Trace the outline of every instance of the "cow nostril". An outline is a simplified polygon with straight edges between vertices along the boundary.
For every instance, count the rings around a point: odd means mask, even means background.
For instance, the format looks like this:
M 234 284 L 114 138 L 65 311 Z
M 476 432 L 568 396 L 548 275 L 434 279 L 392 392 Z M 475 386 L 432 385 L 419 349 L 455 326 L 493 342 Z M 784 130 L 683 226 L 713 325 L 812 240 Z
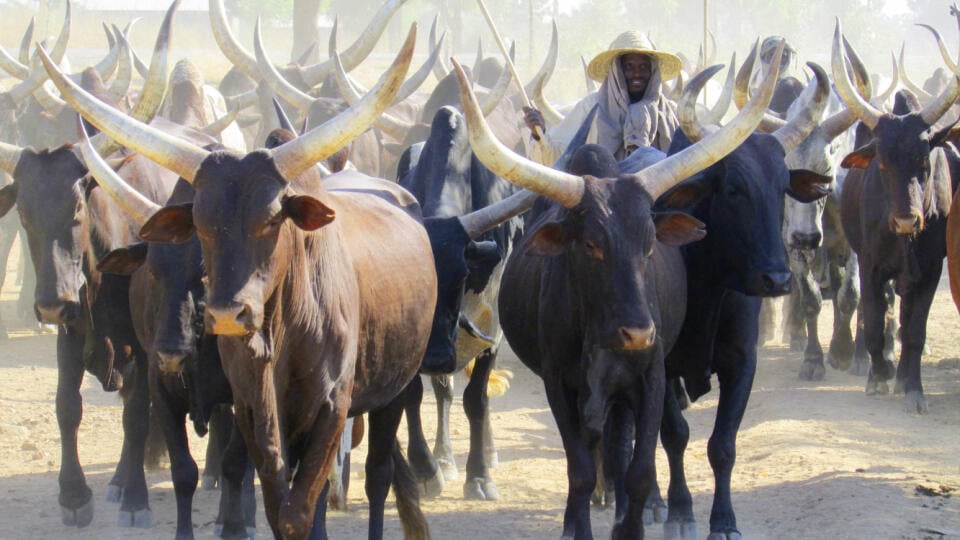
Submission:
M 643 350 L 649 348 L 655 343 L 656 331 L 652 324 L 647 326 L 623 326 L 618 329 L 621 340 L 621 345 L 624 350 Z

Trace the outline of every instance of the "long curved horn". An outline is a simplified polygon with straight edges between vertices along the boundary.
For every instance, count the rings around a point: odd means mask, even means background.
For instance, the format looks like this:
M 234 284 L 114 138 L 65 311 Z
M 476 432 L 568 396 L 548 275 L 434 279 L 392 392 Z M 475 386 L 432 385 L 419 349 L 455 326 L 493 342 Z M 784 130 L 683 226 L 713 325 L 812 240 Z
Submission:
M 241 110 L 236 107 L 232 107 L 225 115 L 202 128 L 200 131 L 205 134 L 215 137 L 219 136 L 231 124 L 235 121 Z
M 539 196 L 536 192 L 523 189 L 498 202 L 458 217 L 458 219 L 471 240 L 476 240 L 485 232 L 530 209 Z
M 847 73 L 844 57 L 844 46 L 842 42 L 842 33 L 839 18 L 837 18 L 833 40 L 832 57 L 831 63 L 833 76 L 837 91 L 848 108 L 866 125 L 871 129 L 875 127 L 883 113 L 868 102 L 854 90 Z
M 557 62 L 559 53 L 558 40 L 558 27 L 555 19 L 552 24 L 552 32 L 550 46 L 546 57 L 543 63 L 531 82 L 526 85 L 525 92 L 529 95 L 533 92 L 537 79 L 542 77 L 543 81 L 542 84 L 545 86 L 554 72 Z
M 952 106 L 960 95 L 960 75 L 954 74 L 946 89 L 938 96 L 926 104 L 921 111 L 921 117 L 930 126 L 934 125 Z
M 229 108 L 233 108 L 235 107 L 241 110 L 245 109 L 254 105 L 258 102 L 259 96 L 256 88 L 251 89 L 240 94 L 229 96 L 224 96 L 226 102 Z
M 133 74 L 132 57 L 130 45 L 125 36 L 118 32 L 119 54 L 116 77 L 107 90 L 107 98 L 114 102 L 118 102 L 126 96 L 131 84 Z
M 588 64 L 583 56 L 580 57 L 583 69 L 585 79 L 586 83 L 586 89 L 588 94 L 591 94 L 597 91 L 597 86 L 596 82 L 591 79 L 588 73 Z
M 77 116 L 81 135 L 80 151 L 87 168 L 97 181 L 99 186 L 126 212 L 141 226 L 155 213 L 159 211 L 162 207 L 144 196 L 125 181 L 97 152 L 92 145 L 82 121 Z
M 226 19 L 223 0 L 209 0 L 208 4 L 209 14 L 213 36 L 222 52 L 230 61 L 236 67 L 246 75 L 259 82 L 262 76 L 257 68 L 256 58 L 246 50 L 236 39 Z
M 412 95 L 425 81 L 432 71 L 433 67 L 439 59 L 446 33 L 440 36 L 438 45 L 434 47 L 427 59 L 417 71 L 404 82 L 393 101 L 390 105 L 396 105 L 404 101 Z
M 534 81 L 534 85 L 532 95 L 533 101 L 537 107 L 543 114 L 548 124 L 555 125 L 563 121 L 564 116 L 551 105 L 546 99 L 543 94 L 543 87 L 545 83 L 545 74 L 540 74 Z
M 942 58 L 945 64 L 949 67 L 952 72 L 957 73 L 960 68 L 957 63 L 957 62 L 952 59 L 941 36 L 938 31 L 931 26 L 919 23 L 916 25 L 925 28 L 932 33 L 936 41 Z
M 720 95 L 717 100 L 713 108 L 703 117 L 702 122 L 708 125 L 719 125 L 722 121 L 731 103 L 734 90 L 736 71 L 735 67 L 736 63 L 736 54 L 735 51 L 732 55 L 727 77 Z M 681 77 L 680 82 L 683 82 Z
M 31 17 L 30 21 L 20 42 L 18 58 L 19 62 L 25 65 L 29 63 L 30 46 L 33 41 L 33 38 L 35 26 L 35 17 Z
M 131 118 L 140 122 L 149 123 L 156 115 L 161 107 L 166 90 L 167 78 L 168 54 L 172 31 L 173 18 L 179 6 L 181 0 L 174 0 L 168 9 L 158 32 L 150 67 L 139 98 L 130 113 Z M 109 155 L 120 147 L 111 137 L 99 133 L 91 139 L 94 146 L 101 155 Z M 128 51 L 133 51 L 125 36 L 118 37 L 125 42 Z
M 482 41 L 482 37 L 478 37 L 478 41 L 477 52 L 473 66 L 473 72 L 477 73 L 484 58 L 483 45 Z
M 368 129 L 392 100 L 402 83 L 411 61 L 416 37 L 416 24 L 413 24 L 405 42 L 389 70 L 385 73 L 371 91 L 355 105 L 309 132 L 272 150 L 276 168 L 283 178 L 291 180 L 341 148 L 356 137 Z
M 906 89 L 910 91 L 922 101 L 927 103 L 932 97 L 932 96 L 912 81 L 906 73 L 905 62 L 905 44 L 902 43 L 899 56 L 899 70 L 900 81 Z
M 23 148 L 19 146 L 12 144 L 0 142 L 0 169 L 1 169 L 12 176 L 19 162 L 23 152 Z
M 582 200 L 584 189 L 584 178 L 555 170 L 517 155 L 502 144 L 493 134 L 484 119 L 469 81 L 459 64 L 452 60 L 456 72 L 459 79 L 461 102 L 466 117 L 471 148 L 478 159 L 495 174 L 519 186 L 547 197 L 569 208 L 576 206 Z
M 646 189 L 654 200 L 678 183 L 715 163 L 734 150 L 750 136 L 759 124 L 767 108 L 775 90 L 785 41 L 781 41 L 774 55 L 770 70 L 752 99 L 741 109 L 740 113 L 725 126 L 708 134 L 701 140 L 633 175 Z M 691 92 L 685 88 L 685 95 Z
M 18 79 L 23 80 L 29 77 L 30 73 L 29 67 L 11 56 L 3 47 L 0 47 L 0 67 L 9 74 Z
M 42 48 L 37 48 L 47 72 L 71 107 L 80 113 L 107 136 L 130 149 L 142 154 L 149 159 L 175 172 L 187 181 L 192 183 L 198 169 L 209 153 L 183 140 L 140 122 L 105 104 L 82 89 L 61 72 Z
M 113 75 L 118 66 L 122 52 L 118 40 L 115 38 L 108 41 L 108 52 L 106 56 L 97 63 L 91 66 L 100 76 L 102 80 L 106 81 Z M 112 33 L 119 35 L 121 32 L 114 26 Z
M 290 83 L 279 73 L 274 65 L 265 55 L 260 29 L 260 20 L 258 16 L 254 30 L 254 48 L 257 60 L 257 64 L 261 74 L 261 78 L 270 88 L 276 94 L 286 101 L 302 111 L 308 111 L 315 99 L 295 87 Z
M 51 91 L 52 85 L 48 85 L 46 81 L 42 84 L 41 84 L 33 94 L 34 99 L 42 106 L 47 113 L 55 115 L 59 113 L 66 105 L 66 102 L 61 99 Z
M 853 82 L 859 95 L 868 100 L 872 97 L 873 93 L 872 82 L 868 71 L 859 54 L 846 37 L 841 34 L 842 41 L 846 52 L 845 57 L 849 60 L 849 64 L 854 77 Z
M 363 97 L 359 91 L 355 89 L 348 76 L 339 61 L 339 56 L 334 42 L 334 46 L 331 51 L 334 62 L 334 69 L 335 81 L 342 97 L 351 107 L 357 105 Z M 376 126 L 393 138 L 397 140 L 403 140 L 406 134 L 414 125 L 399 119 L 383 111 L 376 122 Z
M 484 98 L 481 107 L 482 112 L 485 117 L 489 115 L 494 111 L 505 96 L 513 79 L 512 74 L 505 64 L 498 78 L 494 85 Z M 516 41 L 511 43 L 510 54 L 512 59 L 515 54 Z
M 433 73 L 439 82 L 449 75 L 451 69 L 442 55 L 433 68 Z M 439 22 L 439 14 L 435 15 L 435 16 L 430 29 L 428 42 L 430 45 L 431 49 L 436 47 L 437 39 L 437 33 Z
M 341 56 L 341 61 L 346 71 L 351 71 L 361 64 L 369 55 L 380 38 L 393 15 L 407 0 L 387 0 L 374 16 L 353 44 L 344 51 Z M 302 73 L 304 79 L 311 87 L 321 84 L 333 67 L 332 59 L 309 66 L 304 67 Z
M 720 65 L 715 65 L 702 70 L 693 77 L 685 86 L 677 104 L 677 113 L 681 129 L 686 137 L 693 143 L 700 141 L 709 131 L 703 123 L 698 119 L 696 111 L 696 100 L 708 80 L 724 67 Z
M 895 54 L 891 50 L 892 72 L 892 77 L 891 82 L 887 89 L 882 93 L 870 100 L 871 103 L 879 109 L 882 109 L 884 104 L 886 103 L 893 94 L 899 83 L 899 71 Z
M 271 99 L 280 127 L 295 134 L 298 132 L 282 107 L 279 101 L 276 97 L 271 98 Z
M 737 73 L 733 95 L 738 108 L 742 110 L 749 98 L 749 83 L 758 54 L 759 46 L 759 38 L 755 42 L 743 65 Z M 761 121 L 759 129 L 765 132 L 772 132 L 781 128 L 786 125 L 786 121 L 771 114 L 767 113 Z
M 821 117 L 829 99 L 830 81 L 824 69 L 816 63 L 807 62 L 807 66 L 813 71 L 816 79 L 816 89 L 814 95 L 806 105 L 803 110 L 799 113 L 784 126 L 772 133 L 783 148 L 787 155 L 805 140 L 816 127 L 818 121 Z

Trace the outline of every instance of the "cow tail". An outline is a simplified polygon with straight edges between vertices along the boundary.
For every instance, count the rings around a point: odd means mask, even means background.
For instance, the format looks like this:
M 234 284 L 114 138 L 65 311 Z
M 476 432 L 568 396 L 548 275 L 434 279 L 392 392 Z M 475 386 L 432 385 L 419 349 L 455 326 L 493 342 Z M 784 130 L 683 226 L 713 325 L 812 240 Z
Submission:
M 430 535 L 428 523 L 420 508 L 418 486 L 413 472 L 403 454 L 398 440 L 395 440 L 391 456 L 393 464 L 393 476 L 392 480 L 393 488 L 396 497 L 399 517 L 403 527 L 405 540 L 430 540 Z

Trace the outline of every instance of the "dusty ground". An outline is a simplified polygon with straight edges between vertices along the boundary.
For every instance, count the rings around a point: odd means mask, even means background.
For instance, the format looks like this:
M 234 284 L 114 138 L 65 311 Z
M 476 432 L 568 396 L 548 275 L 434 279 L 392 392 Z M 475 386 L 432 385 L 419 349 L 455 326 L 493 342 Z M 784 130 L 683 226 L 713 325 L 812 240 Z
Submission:
M 740 527 L 747 538 L 943 538 L 943 534 L 960 537 L 960 322 L 944 280 L 929 323 L 929 353 L 924 357 L 923 376 L 931 411 L 925 416 L 904 413 L 900 398 L 864 396 L 862 378 L 828 370 L 825 382 L 808 384 L 797 379 L 800 356 L 779 345 L 764 349 L 754 390 L 739 438 L 733 489 Z M 54 409 L 55 384 L 55 336 L 37 334 L 30 328 L 14 328 L 12 339 L 0 345 L 0 538 L 171 538 L 176 514 L 168 470 L 149 472 L 148 480 L 155 525 L 149 530 L 119 529 L 115 526 L 117 507 L 103 498 L 120 449 L 120 407 L 117 395 L 103 393 L 89 376 L 83 388 L 84 417 L 80 433 L 80 456 L 97 501 L 94 522 L 83 530 L 62 527 L 56 502 L 59 446 Z M 516 373 L 512 388 L 505 397 L 492 401 L 501 466 L 493 472 L 502 497 L 498 502 L 462 502 L 460 481 L 449 482 L 440 498 L 423 503 L 435 539 L 481 539 L 558 538 L 566 491 L 565 464 L 560 442 L 539 381 L 508 352 L 501 363 Z M 713 484 L 705 449 L 715 410 L 717 394 L 708 394 L 687 413 L 693 437 L 687 454 L 688 476 L 702 535 L 706 536 Z M 333 512 L 330 518 L 331 537 L 352 539 L 366 536 L 366 509 L 360 476 L 354 473 L 349 512 Z M 197 538 L 212 538 L 217 496 L 214 492 L 197 492 L 194 517 Z M 462 471 L 467 445 L 467 430 L 458 399 L 453 420 L 455 449 Z M 593 511 L 595 536 L 607 538 L 613 517 L 612 511 Z M 387 539 L 402 536 L 391 497 L 388 507 Z M 7 320 L 13 319 L 13 287 L 6 288 L 0 307 Z M 192 439 L 195 454 L 202 457 L 206 439 Z M 269 535 L 261 510 L 257 535 L 266 539 Z M 433 397 L 425 407 L 426 423 L 434 422 Z M 665 457 L 657 456 L 661 482 L 666 483 Z M 820 318 L 825 347 L 830 315 Z M 663 537 L 659 526 L 648 527 L 649 538 Z M 362 463 L 363 446 L 353 458 Z

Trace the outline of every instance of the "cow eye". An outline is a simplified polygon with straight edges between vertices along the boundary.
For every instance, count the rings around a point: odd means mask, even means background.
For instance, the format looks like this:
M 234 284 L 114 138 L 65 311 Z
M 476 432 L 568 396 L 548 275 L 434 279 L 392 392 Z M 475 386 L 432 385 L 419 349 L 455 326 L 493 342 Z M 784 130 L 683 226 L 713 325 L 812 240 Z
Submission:
M 604 257 L 603 251 L 597 244 L 590 240 L 585 240 L 584 245 L 586 252 L 587 256 L 592 259 L 602 261 Z

